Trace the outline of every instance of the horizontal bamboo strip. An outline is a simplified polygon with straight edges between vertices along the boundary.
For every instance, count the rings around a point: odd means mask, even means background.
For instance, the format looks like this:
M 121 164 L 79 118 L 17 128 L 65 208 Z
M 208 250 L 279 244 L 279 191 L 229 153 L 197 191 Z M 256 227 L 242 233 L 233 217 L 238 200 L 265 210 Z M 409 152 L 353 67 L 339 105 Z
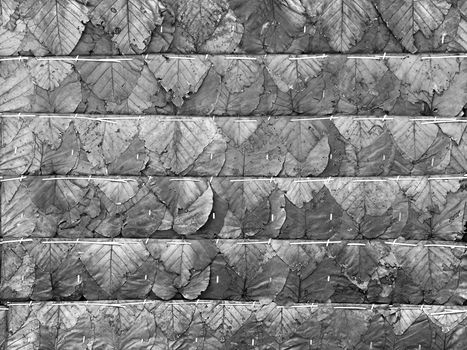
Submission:
M 234 55 L 218 54 L 192 53 L 179 55 L 167 53 L 152 53 L 137 55 L 138 54 L 122 55 L 60 55 L 38 56 L 29 55 L 7 56 L 0 56 L 0 62 L 37 60 L 38 61 L 64 61 L 77 62 L 81 61 L 88 62 L 111 62 L 115 63 L 132 61 L 141 59 L 146 60 L 150 60 L 155 57 L 163 56 L 169 59 L 209 59 L 215 57 L 221 57 L 230 60 L 262 60 L 266 57 L 271 56 L 285 56 L 292 61 L 301 60 L 322 60 L 342 57 L 348 59 L 376 60 L 403 59 L 410 57 L 420 57 L 421 60 L 442 59 L 460 59 L 467 58 L 467 54 L 462 51 L 449 53 L 439 53 L 413 54 L 393 52 L 389 53 L 378 52 L 374 53 L 363 53 L 356 55 L 341 53 L 321 53 L 316 55 L 277 53 L 271 53 L 266 55 L 258 54 L 241 55 L 241 54 Z

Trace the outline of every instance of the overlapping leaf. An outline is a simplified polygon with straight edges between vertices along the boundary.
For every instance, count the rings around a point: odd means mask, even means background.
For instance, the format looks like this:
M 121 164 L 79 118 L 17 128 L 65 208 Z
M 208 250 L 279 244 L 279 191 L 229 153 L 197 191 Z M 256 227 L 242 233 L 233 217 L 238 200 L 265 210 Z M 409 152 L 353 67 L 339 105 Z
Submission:
M 29 1 L 21 2 L 21 11 L 23 12 L 29 28 L 36 38 L 48 48 L 53 54 L 60 55 L 67 55 L 72 51 L 78 42 L 84 29 L 84 24 L 89 21 L 87 8 L 82 2 L 74 0 L 42 0 L 40 1 Z
M 222 76 L 227 90 L 233 93 L 243 92 L 245 88 L 247 88 L 255 83 L 260 77 L 262 66 L 257 61 L 256 57 L 251 57 L 244 59 L 235 59 L 235 57 L 228 58 L 221 56 L 212 58 L 216 72 Z
M 199 47 L 206 42 L 220 25 L 221 21 L 227 10 L 228 6 L 226 1 L 208 0 L 196 0 L 191 2 L 181 1 L 175 1 L 174 4 L 170 4 L 169 6 L 173 6 L 176 13 L 176 19 L 180 27 L 183 28 L 183 36 L 185 36 L 192 42 L 195 47 Z
M 14 55 L 19 49 L 26 34 L 26 25 L 20 21 L 17 25 L 13 31 L 11 31 L 4 26 L 0 26 L 0 55 L 5 56 Z
M 144 309 L 125 310 L 119 311 L 106 308 L 102 308 L 97 315 L 95 334 L 93 344 L 97 348 L 104 348 L 110 346 L 117 348 L 134 347 L 153 346 L 156 340 L 154 334 L 157 327 L 154 322 L 152 316 L 148 310 Z
M 383 0 L 377 0 L 376 5 L 383 18 L 395 35 L 406 49 L 412 52 L 416 51 L 415 41 L 414 37 L 417 32 L 421 31 L 425 37 L 430 37 L 435 29 L 439 27 L 443 21 L 451 6 L 450 2 L 443 0 L 433 0 L 411 1 L 400 0 L 389 3 Z
M 305 9 L 300 1 L 294 0 L 279 1 L 275 0 L 271 1 L 257 0 L 252 2 L 243 0 L 229 0 L 230 6 L 245 27 L 245 33 L 242 44 L 242 48 L 247 51 L 253 53 L 264 52 L 280 52 L 288 49 L 294 37 L 301 33 L 306 22 Z
M 211 211 L 213 202 L 213 194 L 210 185 L 205 182 L 196 179 L 192 180 L 185 180 L 177 181 L 177 179 L 164 179 L 161 181 L 153 181 L 150 185 L 155 193 L 162 201 L 168 205 L 174 218 L 173 227 L 176 232 L 183 235 L 194 233 L 206 222 Z
M 395 202 L 395 183 L 387 183 L 383 181 L 381 182 L 357 182 L 342 184 L 332 183 L 327 186 L 333 195 L 342 207 L 345 210 L 357 221 L 365 215 L 378 216 L 382 216 L 390 207 L 389 203 Z
M 120 288 L 123 283 L 125 277 L 130 273 L 135 272 L 149 255 L 142 243 L 128 245 L 123 248 L 117 245 L 89 245 L 84 247 L 83 252 L 80 258 L 87 270 L 99 286 L 110 295 Z
M 139 52 L 145 49 L 149 41 L 152 32 L 156 26 L 162 23 L 159 1 L 137 0 L 106 0 L 102 1 L 91 1 L 92 9 L 90 13 L 90 17 L 92 22 L 97 25 L 103 25 L 106 31 L 114 36 L 112 38 L 123 54 L 130 54 L 135 52 Z
M 183 104 L 183 98 L 190 93 L 196 92 L 201 84 L 204 77 L 208 71 L 208 67 L 205 61 L 197 57 L 192 57 L 187 59 L 181 58 L 166 58 L 162 56 L 159 56 L 152 59 L 148 62 L 148 67 L 160 81 L 162 86 L 168 91 L 172 91 L 173 95 L 172 102 L 179 107 Z
M 120 102 L 129 97 L 137 83 L 140 76 L 143 65 L 142 60 L 136 59 L 131 61 L 111 62 L 107 63 L 97 62 L 80 62 L 75 66 L 83 80 L 96 95 L 107 102 Z
M 150 119 L 146 119 L 142 127 L 142 137 L 147 148 L 156 153 L 159 157 L 159 161 L 164 168 L 169 172 L 178 174 L 183 172 L 200 156 L 203 151 L 213 140 L 216 132 L 214 123 L 208 119 L 204 119 L 181 121 L 177 121 Z
M 437 290 L 443 287 L 448 283 L 453 281 L 456 277 L 459 266 L 457 258 L 450 249 L 443 248 L 439 249 L 427 248 L 419 246 L 412 249 L 409 252 L 407 248 L 398 250 L 395 254 L 397 255 L 400 260 L 403 269 L 407 269 L 407 273 L 415 278 L 418 283 L 422 283 L 424 288 L 429 291 Z
M 180 289 L 187 286 L 192 278 L 193 277 L 197 277 L 197 274 L 192 274 L 192 271 L 204 271 L 209 264 L 210 264 L 217 253 L 217 250 L 214 245 L 210 243 L 204 244 L 198 241 L 194 241 L 189 243 L 191 244 L 169 245 L 161 248 L 150 248 L 153 250 L 160 251 L 160 258 L 163 263 L 166 270 L 177 275 L 175 282 L 175 286 Z M 209 269 L 207 276 L 203 276 L 202 280 L 209 281 Z M 207 285 L 200 289 L 196 296 L 200 294 L 207 286 Z
M 7 111 L 28 111 L 31 107 L 31 98 L 34 92 L 34 88 L 30 73 L 23 64 L 17 64 L 9 65 L 11 64 L 0 63 L 1 72 L 0 75 L 0 111 L 4 112 Z
M 232 118 L 223 118 L 221 119 L 217 118 L 216 123 L 221 129 L 223 134 L 224 134 L 238 146 L 242 145 L 250 136 L 254 134 L 254 133 L 258 127 L 259 121 L 256 119 L 251 119 L 243 121 L 241 120 L 236 120 Z
M 291 89 L 296 89 L 301 90 L 306 84 L 308 80 L 317 76 L 320 72 L 322 67 L 319 60 L 311 59 L 301 60 L 296 58 L 283 55 L 271 55 L 265 57 L 266 66 L 272 77 L 275 81 L 279 89 L 284 92 L 288 92 Z
M 323 0 L 319 1 L 304 1 L 308 14 L 312 17 L 318 17 L 321 23 L 320 24 L 324 33 L 329 39 L 330 46 L 335 50 L 341 52 L 346 52 L 361 39 L 368 24 L 376 15 L 373 3 L 369 0 L 348 1 L 346 0 Z
M 341 95 L 341 103 L 351 111 L 353 107 L 356 112 L 367 110 L 367 111 L 382 110 L 391 110 L 400 94 L 400 85 L 384 63 L 380 61 L 360 59 L 346 61 L 343 69 L 339 71 L 339 81 L 337 87 Z
M 77 74 L 73 73 L 66 78 L 65 78 L 57 88 L 49 90 L 36 86 L 35 93 L 35 100 L 31 110 L 33 112 L 46 110 L 58 113 L 74 113 L 81 102 L 83 98 L 81 87 L 81 83 L 78 78 Z
M 415 161 L 422 157 L 435 140 L 438 133 L 438 129 L 434 124 L 422 125 L 416 124 L 408 120 L 396 120 L 388 126 L 389 127 L 393 136 L 397 146 L 406 157 L 411 161 Z
M 465 85 L 465 81 L 467 72 L 467 64 L 464 60 L 460 65 L 460 71 L 454 78 L 451 82 L 448 89 L 441 95 L 435 95 L 434 100 L 434 107 L 438 110 L 441 115 L 449 115 L 456 116 L 460 113 L 460 108 L 465 105 L 463 102 L 464 97 L 467 93 L 467 89 Z M 466 39 L 467 37 L 467 31 L 466 33 Z
M 459 64 L 454 60 L 447 59 L 443 60 L 429 59 L 419 60 L 414 56 L 402 58 L 402 62 L 397 62 L 390 61 L 389 66 L 397 78 L 410 87 L 410 93 L 409 100 L 425 100 L 429 101 L 429 97 L 433 96 L 435 93 L 439 95 L 443 93 L 449 86 L 454 77 L 459 71 Z
M 1 15 L 0 20 L 0 24 L 4 26 L 7 24 L 10 19 L 10 17 L 15 11 L 18 5 L 18 4 L 17 0 L 2 0 L 0 4 L 0 13 Z
M 51 90 L 59 86 L 62 81 L 72 72 L 73 66 L 65 62 L 57 61 L 45 61 L 31 60 L 28 62 L 31 72 L 31 74 L 36 84 L 42 88 L 47 90 Z

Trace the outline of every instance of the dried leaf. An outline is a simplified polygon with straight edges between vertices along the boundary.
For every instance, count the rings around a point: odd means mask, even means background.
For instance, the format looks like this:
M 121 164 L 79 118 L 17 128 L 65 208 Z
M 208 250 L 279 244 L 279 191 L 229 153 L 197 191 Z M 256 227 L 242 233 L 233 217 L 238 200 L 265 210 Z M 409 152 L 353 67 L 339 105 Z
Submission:
M 419 347 L 426 348 L 432 348 L 432 329 L 429 324 L 428 319 L 425 315 L 421 315 L 420 317 L 416 319 L 408 329 L 400 336 L 398 338 L 394 347 L 394 349 L 400 350 L 410 348 L 415 348 Z
M 317 176 L 321 174 L 326 168 L 329 161 L 330 147 L 327 136 L 321 138 L 310 153 L 308 155 L 305 160 L 301 162 L 296 158 L 289 151 L 286 155 L 285 164 L 284 163 L 285 173 L 289 176 Z
M 223 337 L 228 337 L 237 331 L 250 316 L 252 313 L 252 307 L 243 305 L 226 305 L 222 303 L 205 310 L 201 310 L 201 316 L 205 321 L 206 325 L 211 329 Z
M 193 321 L 195 310 L 195 306 L 193 305 L 188 306 L 180 305 L 174 305 L 166 303 L 162 303 L 157 305 L 153 312 L 157 321 L 158 319 L 158 325 L 159 327 L 169 339 L 174 339 L 179 336 L 186 333 L 188 329 Z
M 213 194 L 212 190 L 209 186 L 206 191 L 195 201 L 188 207 L 183 210 L 178 212 L 178 215 L 175 216 L 173 228 L 176 232 L 180 234 L 185 235 L 191 234 L 205 224 L 211 211 L 210 210 L 213 205 Z
M 434 216 L 432 222 L 434 234 L 437 239 L 458 240 L 464 235 L 465 225 L 467 221 L 467 199 L 456 194 L 448 194 L 446 197 L 446 202 L 444 210 Z
M 341 312 L 334 312 L 327 318 L 327 322 L 332 326 L 326 328 L 323 332 L 323 338 L 322 340 L 323 344 L 329 344 L 330 348 L 340 349 L 348 349 L 354 347 L 366 330 L 368 315 L 361 311 L 352 312 L 348 310 L 344 310 Z
M 127 216 L 126 220 L 123 224 L 122 235 L 125 237 L 148 237 L 158 230 L 162 230 L 171 227 L 172 222 L 172 218 L 170 218 L 170 222 L 167 222 L 167 216 L 169 216 L 167 207 L 157 199 L 158 198 L 151 193 L 149 193 L 131 207 L 127 212 Z
M 369 282 L 377 268 L 382 255 L 376 248 L 376 243 L 375 247 L 361 246 L 348 246 L 343 249 L 337 257 L 337 261 L 343 266 L 345 272 L 351 279 L 355 279 L 359 283 Z
M 440 95 L 436 94 L 433 101 L 434 107 L 439 115 L 449 117 L 457 116 L 463 113 L 462 111 L 465 105 L 465 101 L 467 97 L 467 85 L 465 82 L 467 78 L 467 63 L 463 60 L 462 60 L 459 73 L 452 80 L 448 89 L 444 93 Z
M 83 98 L 81 87 L 81 83 L 77 74 L 72 74 L 67 78 L 56 88 L 50 91 L 48 91 L 39 87 L 36 87 L 35 92 L 35 100 L 31 110 L 40 112 L 47 111 L 58 113 L 74 113 L 81 102 Z
M 229 242 L 229 240 L 223 240 L 217 244 L 220 251 L 224 256 L 229 265 L 244 279 L 252 279 L 258 272 L 261 266 L 274 256 L 274 252 L 270 246 L 262 244 L 248 245 L 237 244 L 237 242 Z
M 434 124 L 427 124 L 423 125 L 414 121 L 399 119 L 397 119 L 392 121 L 388 126 L 393 136 L 396 145 L 407 159 L 413 162 L 419 160 L 425 153 L 436 139 L 438 132 L 438 127 Z
M 26 173 L 31 164 L 30 156 L 34 151 L 35 146 L 34 135 L 28 131 L 23 120 L 15 118 L 2 120 L 2 146 L 0 149 L 0 172 L 4 174 L 21 174 Z
M 324 258 L 325 252 L 322 248 L 317 245 L 312 245 L 308 246 L 304 245 L 296 245 L 284 244 L 284 241 L 277 240 L 272 242 L 272 246 L 277 254 L 284 262 L 288 264 L 291 270 L 295 271 L 299 271 L 303 268 L 309 265 L 313 266 L 313 268 Z
M 174 220 L 174 230 L 178 233 L 184 235 L 192 234 L 205 224 L 211 212 L 213 204 L 213 195 L 212 190 L 207 182 L 199 180 L 193 181 L 189 180 L 183 181 L 165 179 L 162 181 L 152 182 L 151 187 L 162 202 L 166 203 L 170 209 Z
M 107 245 L 91 244 L 86 245 L 82 248 L 83 252 L 80 257 L 81 260 L 92 277 L 105 292 L 110 296 L 118 290 L 124 282 L 126 275 L 135 271 L 144 261 L 149 255 L 145 248 L 143 243 L 140 242 L 136 244 L 128 244 L 124 246 L 112 245 Z
M 109 0 L 95 1 L 91 2 L 94 6 L 90 15 L 91 21 L 96 25 L 103 25 L 107 32 L 113 34 L 113 40 L 123 54 L 128 54 L 137 53 L 145 49 L 149 41 L 152 32 L 156 26 L 161 24 L 162 20 L 159 1 L 141 0 Z
M 286 193 L 286 197 L 295 205 L 300 208 L 302 208 L 304 204 L 312 200 L 314 192 L 318 192 L 322 188 L 324 184 L 323 182 L 301 182 L 290 179 L 277 179 L 276 181 L 280 189 Z
M 207 266 L 204 270 L 197 272 L 193 273 L 190 280 L 186 286 L 182 289 L 181 294 L 187 299 L 192 300 L 198 298 L 203 291 L 205 291 L 209 284 L 210 276 L 210 266 Z
M 238 219 L 242 219 L 247 211 L 252 211 L 270 195 L 275 185 L 270 182 L 262 181 L 245 181 L 233 182 L 228 179 L 223 179 L 212 183 L 212 185 L 215 192 L 222 198 L 229 203 L 229 208 Z
M 453 276 L 457 273 L 456 271 L 459 267 L 459 260 L 456 258 L 451 249 L 442 247 L 436 247 L 436 249 L 429 247 L 425 247 L 419 245 L 416 247 L 399 247 L 394 252 L 401 266 L 422 289 L 435 293 L 442 288 L 453 279 Z
M 306 0 L 305 6 L 309 15 L 314 18 L 319 17 L 319 25 L 327 38 L 328 36 L 330 45 L 335 51 L 345 52 L 349 51 L 362 37 L 370 21 L 376 16 L 376 12 L 374 6 L 370 0 L 359 0 L 355 1 L 339 0 L 318 0 L 320 1 Z
M 80 74 L 82 79 L 98 97 L 108 102 L 114 102 L 118 103 L 128 98 L 137 84 L 143 68 L 143 61 L 135 58 L 130 61 L 112 62 L 77 62 L 76 68 Z
M 28 71 L 24 65 L 20 63 L 8 63 L 0 62 L 0 112 L 11 111 L 28 111 L 30 108 L 30 98 L 34 91 L 34 86 L 32 80 Z
M 358 222 L 366 215 L 376 216 L 380 216 L 384 215 L 391 205 L 395 198 L 396 185 L 392 182 L 349 182 L 345 184 L 331 183 L 326 185 L 335 199 L 342 207 L 346 211 Z
M 280 90 L 284 92 L 287 92 L 292 89 L 297 90 L 302 90 L 309 80 L 319 75 L 322 68 L 321 60 L 317 59 L 296 59 L 296 58 L 284 55 L 271 55 L 265 57 L 265 65 Z
M 263 93 L 262 89 L 263 79 L 261 74 L 258 79 L 250 86 L 246 88 L 240 93 L 231 93 L 224 84 L 215 89 L 217 94 L 214 102 L 211 106 L 208 114 L 233 115 L 248 115 L 258 108 L 260 100 L 260 95 Z
M 14 13 L 18 5 L 18 1 L 16 0 L 4 0 L 0 1 L 0 25 L 5 26 L 10 20 L 11 15 Z
M 305 9 L 298 0 L 287 0 L 283 1 L 277 0 L 257 0 L 253 1 L 245 0 L 229 0 L 229 5 L 245 28 L 245 33 L 242 42 L 242 48 L 250 53 L 271 52 L 283 52 L 288 49 L 294 37 L 303 31 L 303 28 L 306 22 Z
M 217 54 L 234 52 L 240 44 L 244 31 L 243 27 L 237 20 L 232 10 L 229 9 L 227 13 L 223 17 L 215 30 L 205 43 L 200 47 L 199 52 L 208 52 L 213 54 Z
M 52 90 L 59 86 L 62 81 L 71 73 L 73 69 L 72 65 L 63 61 L 45 60 L 40 61 L 36 59 L 28 60 L 28 65 L 31 74 L 36 84 L 40 87 L 47 90 Z
M 463 125 L 460 125 L 456 123 L 440 123 L 438 125 L 442 132 L 458 144 L 460 144 L 462 139 L 463 135 L 467 128 L 467 124 Z
M 154 335 L 156 331 L 156 327 L 153 316 L 150 312 L 143 309 L 142 311 L 134 310 L 108 311 L 102 307 L 95 321 L 95 334 L 92 338 L 92 346 L 98 349 L 104 349 L 110 346 L 115 349 L 127 349 L 125 348 L 141 349 L 145 346 L 154 347 Z
M 385 123 L 381 121 L 361 120 L 356 120 L 352 118 L 340 118 L 333 123 L 339 131 L 341 135 L 345 137 L 357 150 L 367 147 L 374 143 L 377 138 L 382 134 L 385 124 Z
M 400 187 L 406 194 L 417 208 L 424 211 L 429 210 L 443 209 L 446 202 L 446 197 L 449 192 L 455 192 L 459 187 L 459 183 L 449 181 L 423 178 L 419 180 L 411 180 L 400 182 Z
M 450 162 L 451 167 L 459 172 L 463 172 L 464 167 L 467 166 L 467 138 L 463 137 L 458 147 L 454 147 L 452 150 L 451 159 L 451 164 Z
M 80 148 L 80 144 L 74 127 L 71 124 L 64 132 L 61 139 L 61 144 L 55 149 L 48 147 L 44 147 L 41 154 L 42 158 L 41 170 L 43 169 L 44 173 L 53 173 L 66 174 L 75 168 L 79 158 Z
M 251 298 L 255 300 L 266 301 L 271 301 L 275 299 L 278 294 L 282 291 L 286 283 L 287 277 L 289 271 L 288 267 L 279 257 L 275 256 L 262 265 L 253 277 L 247 276 L 246 278 L 244 290 L 242 294 L 246 294 L 247 298 Z M 267 285 L 267 292 L 263 287 Z
M 467 49 L 467 20 L 463 19 L 461 19 L 457 29 L 457 38 L 456 42 L 464 49 Z
M 149 68 L 160 82 L 166 91 L 172 91 L 173 95 L 172 102 L 179 108 L 183 103 L 183 98 L 190 93 L 196 92 L 199 88 L 203 80 L 209 69 L 209 67 L 205 60 L 198 57 L 193 57 L 192 59 L 166 58 L 162 56 L 157 56 L 150 59 L 147 64 Z
M 57 209 L 62 212 L 70 212 L 74 207 L 80 203 L 85 194 L 86 181 L 80 180 L 69 180 L 65 179 L 61 180 L 37 181 L 27 179 L 29 187 L 32 194 L 32 200 L 35 205 L 46 213 L 48 212 L 52 212 Z
M 125 203 L 135 196 L 138 190 L 138 184 L 136 180 L 127 181 L 123 180 L 122 182 L 119 181 L 93 180 L 92 181 L 103 191 L 107 198 L 117 205 L 120 205 Z
M 12 31 L 6 28 L 6 26 L 0 26 L 0 56 L 8 56 L 13 55 L 19 51 L 23 39 L 26 33 L 26 27 L 23 22 L 19 22 L 14 30 Z
M 222 0 L 199 0 L 189 1 L 189 2 L 181 0 L 176 2 L 177 6 L 177 18 L 178 23 L 197 46 L 206 42 L 212 35 L 220 23 L 228 7 L 226 1 Z
M 30 197 L 24 189 L 21 182 L 18 180 L 10 182 L 10 186 L 2 186 L 2 204 L 1 208 L 2 212 L 2 233 L 3 237 L 17 237 L 24 236 L 29 237 L 36 228 L 36 224 L 27 218 L 34 216 L 35 207 Z
M 442 328 L 443 333 L 447 333 L 450 332 L 458 326 L 467 316 L 465 313 L 451 313 L 444 307 L 440 306 L 433 306 L 430 310 L 431 313 L 428 316 L 431 321 L 438 326 Z M 448 311 L 446 314 L 443 314 L 444 311 Z
M 417 56 L 408 56 L 397 62 L 390 60 L 388 64 L 391 70 L 397 78 L 410 87 L 411 92 L 421 100 L 423 100 L 423 94 L 430 96 L 434 95 L 435 93 L 440 94 L 448 88 L 455 75 L 459 72 L 459 62 L 456 60 L 438 60 L 428 59 L 422 60 Z M 420 4 L 426 1 L 431 2 L 435 0 L 425 0 L 415 4 Z M 444 0 L 437 0 L 444 2 Z
M 250 136 L 254 134 L 257 129 L 259 125 L 259 121 L 256 119 L 240 120 L 242 119 L 236 120 L 232 118 L 217 118 L 215 122 L 222 130 L 222 132 L 238 146 L 241 146 Z
M 223 80 L 227 89 L 233 93 L 243 92 L 245 88 L 249 87 L 258 80 L 261 72 L 261 66 L 254 60 L 248 60 L 234 59 L 229 62 L 222 62 L 226 65 L 225 72 L 220 73 L 223 75 Z M 216 65 L 216 69 L 220 69 L 220 65 Z
M 398 0 L 390 3 L 384 0 L 377 0 L 375 4 L 378 10 L 390 29 L 401 42 L 404 47 L 411 52 L 416 52 L 417 50 L 414 37 L 417 32 L 421 31 L 425 37 L 429 38 L 434 30 L 440 26 L 449 10 L 452 4 L 445 0 L 431 0 L 413 1 Z
M 25 14 L 26 22 L 30 30 L 38 40 L 46 46 L 54 55 L 67 55 L 72 51 L 78 42 L 84 29 L 84 24 L 89 20 L 87 14 L 88 11 L 85 5 L 78 1 L 74 0 L 45 0 L 33 1 L 29 0 L 21 3 L 21 9 Z
M 75 124 L 82 142 L 82 146 L 87 155 L 87 158 L 99 173 L 103 173 L 107 165 L 117 162 L 125 151 L 128 150 L 134 141 L 138 130 L 137 124 L 123 119 L 116 124 L 104 123 L 106 122 L 96 123 L 83 122 L 77 121 Z M 144 161 L 144 152 L 133 154 L 134 158 L 141 157 L 141 162 Z
M 161 92 L 160 86 L 154 76 L 149 70 L 146 65 L 144 66 L 141 74 L 132 92 L 128 98 L 128 104 L 129 110 L 135 113 L 141 113 L 157 104 L 156 100 L 156 96 Z
M 191 244 L 169 244 L 165 245 L 165 249 L 161 252 L 161 259 L 167 271 L 177 274 L 175 281 L 176 288 L 182 288 L 188 285 L 192 277 L 195 276 L 195 271 L 204 271 L 196 275 L 195 280 L 191 286 L 187 288 L 186 292 L 187 294 L 194 293 L 193 289 L 190 293 L 190 288 L 195 288 L 200 283 L 204 285 L 204 281 L 209 279 L 209 270 L 205 270 L 207 266 L 211 263 L 217 253 L 217 250 L 214 244 L 210 243 L 206 244 L 198 241 L 192 241 Z
M 340 104 L 350 104 L 344 108 L 354 109 L 358 112 L 365 111 L 383 110 L 384 111 L 391 110 L 400 94 L 400 85 L 383 61 L 354 59 L 346 61 L 342 69 L 339 71 L 337 87 L 341 94 L 341 99 Z
M 142 137 L 145 142 L 146 147 L 158 155 L 163 166 L 167 172 L 179 174 L 188 169 L 203 151 L 214 139 L 216 131 L 215 124 L 209 119 L 201 119 L 182 121 L 172 121 L 169 119 L 162 119 L 146 118 L 142 124 Z
M 32 294 L 35 278 L 34 262 L 29 255 L 25 255 L 21 258 L 20 258 L 17 265 L 9 264 L 8 269 L 2 272 L 2 284 L 1 293 L 3 299 L 7 299 L 27 298 L 27 296 Z M 6 252 L 4 251 L 2 255 L 2 259 L 8 259 L 10 254 L 16 254 L 13 252 Z M 4 278 L 8 281 L 6 285 Z
M 39 333 L 40 323 L 37 319 L 29 319 L 25 316 L 24 320 L 9 334 L 5 347 L 9 347 L 14 349 L 27 350 L 34 350 L 35 345 L 37 345 L 39 341 L 40 335 Z M 14 318 L 13 320 L 8 323 L 14 323 Z M 18 313 L 14 316 L 18 317 Z

